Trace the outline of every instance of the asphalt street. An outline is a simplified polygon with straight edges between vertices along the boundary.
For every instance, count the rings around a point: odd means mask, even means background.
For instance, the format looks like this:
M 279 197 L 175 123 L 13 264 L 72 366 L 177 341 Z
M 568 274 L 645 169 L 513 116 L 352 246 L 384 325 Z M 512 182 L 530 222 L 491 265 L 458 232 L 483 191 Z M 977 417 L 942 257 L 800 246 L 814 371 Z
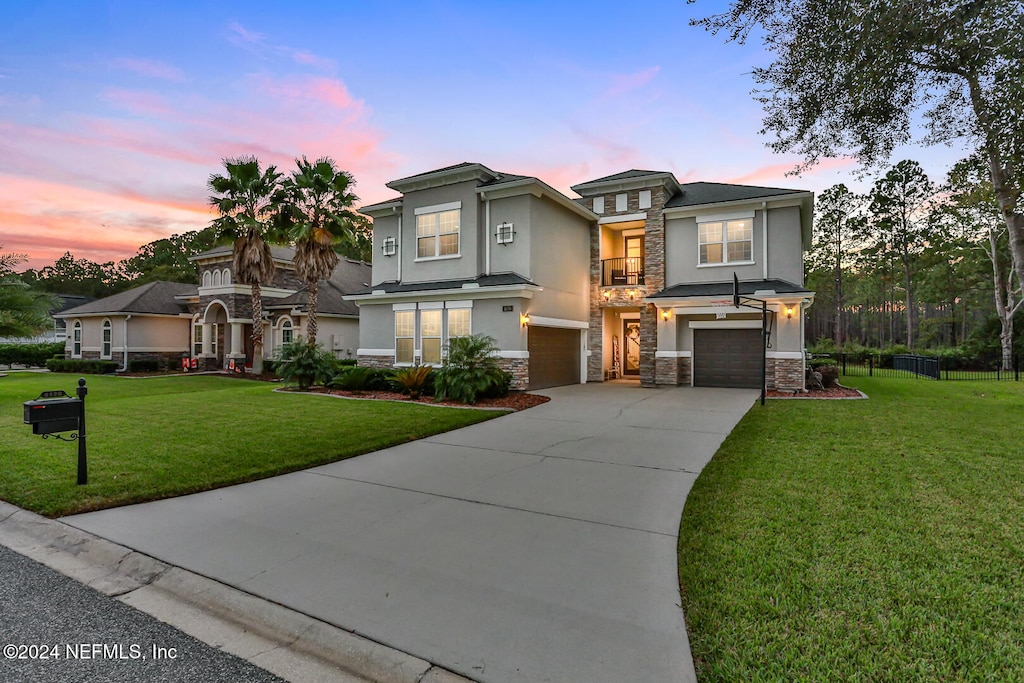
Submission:
M 5 547 L 0 546 L 0 680 L 7 682 L 57 683 L 88 682 L 97 683 L 167 681 L 202 683 L 248 681 L 255 683 L 277 682 L 281 679 L 243 660 L 209 646 L 148 615 L 62 575 Z

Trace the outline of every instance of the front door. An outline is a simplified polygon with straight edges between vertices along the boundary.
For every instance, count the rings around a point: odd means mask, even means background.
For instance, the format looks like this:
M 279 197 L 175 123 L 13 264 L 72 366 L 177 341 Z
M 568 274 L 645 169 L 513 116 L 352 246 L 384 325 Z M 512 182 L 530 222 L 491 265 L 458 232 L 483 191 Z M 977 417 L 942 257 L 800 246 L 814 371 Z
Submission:
M 640 324 L 639 320 L 623 320 L 623 338 L 625 341 L 623 351 L 623 374 L 627 376 L 639 376 L 640 372 Z
M 627 284 L 632 285 L 638 285 L 645 284 L 644 279 L 643 257 L 644 255 L 644 235 L 627 237 L 624 240 L 624 246 Z

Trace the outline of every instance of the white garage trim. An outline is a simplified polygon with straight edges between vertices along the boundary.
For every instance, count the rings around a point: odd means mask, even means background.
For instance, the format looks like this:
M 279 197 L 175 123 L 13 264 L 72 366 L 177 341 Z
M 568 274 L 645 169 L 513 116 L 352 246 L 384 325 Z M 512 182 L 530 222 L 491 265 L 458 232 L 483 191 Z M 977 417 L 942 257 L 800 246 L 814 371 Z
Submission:
M 655 358 L 690 358 L 692 355 L 692 351 L 688 350 L 682 350 L 680 351 L 656 351 Z
M 775 359 L 783 359 L 802 360 L 804 357 L 804 352 L 768 351 L 766 351 L 766 358 Z
M 529 314 L 530 319 L 528 324 L 531 326 L 548 327 L 576 329 L 589 329 L 589 323 L 587 322 L 565 319 L 540 316 Z
M 692 329 L 760 329 L 762 326 L 762 320 L 717 320 L 715 321 L 689 321 L 689 327 Z
M 395 348 L 386 349 L 358 348 L 357 351 L 357 356 L 395 356 Z
M 502 350 L 494 353 L 493 356 L 498 358 L 513 359 L 529 359 L 529 351 L 509 350 L 508 351 Z

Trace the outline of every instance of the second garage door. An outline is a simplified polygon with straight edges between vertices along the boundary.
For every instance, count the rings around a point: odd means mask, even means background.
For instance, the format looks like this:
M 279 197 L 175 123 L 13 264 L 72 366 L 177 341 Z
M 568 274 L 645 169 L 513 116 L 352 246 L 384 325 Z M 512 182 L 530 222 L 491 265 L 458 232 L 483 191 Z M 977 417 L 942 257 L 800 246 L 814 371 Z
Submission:
M 762 334 L 761 329 L 694 329 L 693 369 L 695 386 L 722 387 L 760 388 L 762 380 L 762 354 L 761 350 Z
M 529 368 L 529 389 L 535 389 L 579 383 L 581 374 L 580 351 L 580 330 L 572 329 L 530 326 L 528 334 Z

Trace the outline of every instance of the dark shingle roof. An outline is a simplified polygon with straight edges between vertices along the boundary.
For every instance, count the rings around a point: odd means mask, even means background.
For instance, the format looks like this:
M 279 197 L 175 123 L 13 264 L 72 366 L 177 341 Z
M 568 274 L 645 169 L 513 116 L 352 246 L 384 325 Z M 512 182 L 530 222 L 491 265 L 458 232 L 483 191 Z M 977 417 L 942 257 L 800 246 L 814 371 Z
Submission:
M 695 182 L 680 185 L 682 192 L 676 195 L 666 203 L 666 208 L 673 208 L 702 205 L 792 194 L 801 194 L 806 191 L 800 190 L 704 182 Z
M 230 258 L 233 253 L 233 246 L 231 244 L 218 246 L 189 258 L 190 261 L 218 257 Z M 287 246 L 271 245 L 271 253 L 273 258 L 290 263 L 294 260 L 294 248 Z
M 401 283 L 395 281 L 385 282 L 351 293 L 361 295 L 370 294 L 374 291 L 382 290 L 387 293 L 419 292 L 417 291 L 461 289 L 465 284 L 475 284 L 482 288 L 493 286 L 518 285 L 536 285 L 532 281 L 515 273 L 502 273 L 489 275 L 481 275 L 474 278 L 425 282 Z
M 733 293 L 733 281 L 724 282 L 689 284 L 676 284 L 654 294 L 646 296 L 649 298 L 725 297 L 731 297 Z M 744 296 L 753 296 L 756 291 L 772 290 L 777 294 L 790 294 L 813 293 L 805 287 L 780 279 L 769 279 L 765 280 L 739 281 L 739 293 Z
M 630 170 L 603 177 L 581 183 L 578 185 L 587 185 L 595 183 L 616 181 L 629 179 L 651 175 L 662 175 L 669 172 L 659 171 L 632 169 Z
M 59 314 L 62 317 L 72 317 L 77 315 L 115 313 L 128 313 L 174 315 L 188 312 L 187 308 L 182 302 L 175 300 L 176 296 L 198 295 L 197 286 L 191 284 L 160 281 L 156 281 L 107 297 L 66 310 Z
M 323 314 L 349 315 L 358 316 L 359 312 L 355 303 L 344 300 L 344 296 L 367 288 L 371 275 L 371 266 L 366 263 L 343 258 L 330 278 L 319 283 L 317 299 L 317 312 Z M 285 298 L 275 300 L 269 305 L 264 305 L 268 310 L 298 307 L 305 308 L 308 298 L 308 290 L 304 289 Z

